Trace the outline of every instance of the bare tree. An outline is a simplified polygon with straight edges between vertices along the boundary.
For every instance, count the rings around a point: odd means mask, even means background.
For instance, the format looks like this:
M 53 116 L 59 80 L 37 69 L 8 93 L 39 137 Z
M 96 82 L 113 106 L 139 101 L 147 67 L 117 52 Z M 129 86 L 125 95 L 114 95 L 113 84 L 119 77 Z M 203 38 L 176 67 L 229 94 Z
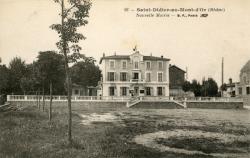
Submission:
M 77 33 L 77 28 L 85 25 L 89 22 L 85 19 L 89 17 L 89 10 L 91 6 L 91 2 L 88 0 L 54 0 L 55 2 L 61 6 L 61 13 L 59 14 L 61 18 L 61 23 L 59 24 L 55 24 L 51 25 L 52 30 L 56 30 L 59 35 L 60 39 L 60 41 L 56 43 L 57 46 L 60 51 L 64 56 L 65 67 L 66 81 L 67 92 L 68 104 L 68 114 L 69 112 L 68 121 L 68 140 L 71 145 L 72 141 L 72 137 L 71 128 L 72 124 L 71 101 L 72 90 L 71 75 L 69 69 L 69 63 L 74 62 L 75 62 L 79 59 L 84 57 L 84 56 L 80 54 L 81 47 L 77 44 L 80 40 L 85 39 L 86 39 L 81 33 Z

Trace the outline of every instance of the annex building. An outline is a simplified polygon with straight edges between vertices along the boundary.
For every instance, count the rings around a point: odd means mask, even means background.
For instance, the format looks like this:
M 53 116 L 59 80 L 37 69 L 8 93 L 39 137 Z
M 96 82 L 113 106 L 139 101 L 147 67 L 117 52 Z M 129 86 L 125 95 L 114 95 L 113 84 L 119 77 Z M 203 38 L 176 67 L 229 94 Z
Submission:
M 105 53 L 100 61 L 100 67 L 102 71 L 102 78 L 101 85 L 102 96 L 118 96 L 116 97 L 123 96 L 169 96 L 169 63 L 170 59 L 162 57 L 151 56 L 153 55 L 147 56 L 143 55 L 135 49 L 134 52 L 129 55 L 117 55 L 115 54 L 111 56 L 105 56 Z

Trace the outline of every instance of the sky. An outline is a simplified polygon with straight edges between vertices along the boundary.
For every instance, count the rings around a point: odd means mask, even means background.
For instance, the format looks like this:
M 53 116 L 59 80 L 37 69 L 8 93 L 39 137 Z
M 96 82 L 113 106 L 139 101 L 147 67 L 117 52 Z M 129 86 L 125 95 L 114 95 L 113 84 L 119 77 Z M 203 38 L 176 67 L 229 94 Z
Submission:
M 250 0 L 205 0 L 201 1 L 197 0 L 105 0 L 93 0 L 87 25 L 78 30 L 88 38 L 80 43 L 84 55 L 94 57 L 98 63 L 103 54 L 112 56 L 115 52 L 117 55 L 132 54 L 135 44 L 142 55 L 164 56 L 171 59 L 170 63 L 176 65 L 184 70 L 188 69 L 188 80 L 196 79 L 200 81 L 204 78 L 213 77 L 220 86 L 221 82 L 221 61 L 224 56 L 224 81 L 227 82 L 230 77 L 235 81 L 239 81 L 239 74 L 242 67 L 250 58 Z M 49 28 L 51 24 L 60 22 L 60 18 L 58 14 L 61 8 L 51 0 L 0 0 L 0 55 L 3 64 L 7 65 L 12 58 L 17 56 L 29 63 L 36 59 L 39 51 L 53 50 L 57 50 L 55 44 L 58 40 L 58 34 Z M 206 8 L 222 8 L 222 12 L 203 12 L 208 14 L 207 18 L 193 17 L 176 17 L 177 13 L 163 12 L 160 13 L 175 15 L 171 17 L 137 17 L 136 14 L 145 14 L 154 12 L 138 12 L 136 8 Z M 196 14 L 200 15 L 201 12 L 181 12 L 186 14 Z M 129 8 L 129 11 L 124 11 L 125 8 Z

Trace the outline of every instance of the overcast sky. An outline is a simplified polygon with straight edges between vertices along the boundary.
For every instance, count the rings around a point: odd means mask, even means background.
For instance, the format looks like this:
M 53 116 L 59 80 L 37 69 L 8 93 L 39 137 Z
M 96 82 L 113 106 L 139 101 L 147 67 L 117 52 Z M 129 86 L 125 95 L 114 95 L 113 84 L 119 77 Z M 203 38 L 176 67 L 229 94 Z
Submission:
M 131 54 L 134 46 L 137 45 L 139 51 L 144 55 L 164 56 L 171 59 L 171 64 L 174 64 L 185 70 L 188 66 L 188 80 L 195 79 L 201 80 L 205 76 L 215 78 L 219 85 L 221 84 L 221 60 L 224 56 L 225 66 L 225 81 L 228 82 L 228 78 L 232 77 L 234 81 L 239 81 L 239 72 L 241 68 L 250 58 L 250 0 L 206 0 L 202 1 L 196 0 L 156 0 L 152 1 L 146 0 L 94 0 L 90 12 L 89 24 L 79 30 L 88 38 L 80 43 L 83 49 L 82 53 L 93 57 L 99 62 L 100 58 L 105 51 L 105 55 L 122 54 Z M 57 33 L 48 27 L 54 23 L 59 22 L 59 6 L 51 0 L 0 0 L 0 55 L 3 64 L 8 64 L 13 57 L 19 56 L 28 63 L 36 59 L 39 51 L 53 50 L 57 50 L 55 44 L 58 39 Z M 166 18 L 142 18 L 136 17 L 136 11 L 125 12 L 123 8 L 128 8 L 136 10 L 138 8 L 160 8 L 225 8 L 225 12 L 211 12 L 207 18 L 180 18 L 174 17 Z

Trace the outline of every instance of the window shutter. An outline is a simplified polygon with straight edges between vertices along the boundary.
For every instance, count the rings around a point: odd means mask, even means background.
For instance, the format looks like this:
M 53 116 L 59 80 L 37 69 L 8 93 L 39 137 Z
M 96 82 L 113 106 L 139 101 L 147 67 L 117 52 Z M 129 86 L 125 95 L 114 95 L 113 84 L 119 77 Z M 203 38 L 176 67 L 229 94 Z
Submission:
M 110 81 L 110 73 L 108 71 L 107 80 Z
M 150 87 L 150 92 L 151 94 L 149 95 L 154 96 L 154 94 L 153 87 Z

